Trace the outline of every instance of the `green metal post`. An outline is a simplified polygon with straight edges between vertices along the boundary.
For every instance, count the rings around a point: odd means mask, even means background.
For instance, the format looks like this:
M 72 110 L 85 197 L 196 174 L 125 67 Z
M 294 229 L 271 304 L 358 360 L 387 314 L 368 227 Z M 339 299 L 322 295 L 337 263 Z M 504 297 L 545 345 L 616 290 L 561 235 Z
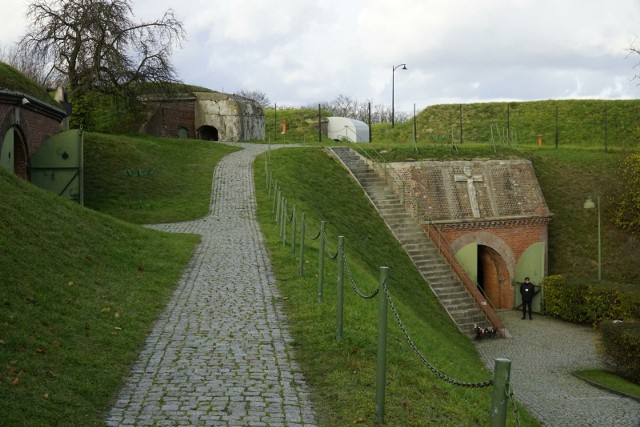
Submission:
M 274 188 L 273 197 L 274 195 L 272 206 L 272 213 L 275 212 L 276 212 L 277 194 L 277 178 L 276 181 L 273 188 Z
M 272 174 L 269 170 L 268 175 L 267 181 L 268 191 L 268 196 L 270 199 L 271 195 L 271 188 L 272 178 Z
M 321 303 L 323 299 L 323 294 L 324 272 L 324 256 L 326 245 L 326 239 L 325 232 L 326 222 L 321 220 L 320 227 L 320 238 L 319 263 L 318 287 L 317 294 L 318 302 Z
M 343 321 L 344 317 L 343 313 L 344 297 L 344 293 L 343 289 L 344 285 L 344 236 L 338 236 L 338 268 L 337 287 L 336 316 L 337 326 L 336 339 L 341 340 L 343 336 Z
M 490 418 L 490 427 L 503 427 L 506 425 L 507 405 L 508 402 L 507 387 L 509 383 L 510 373 L 511 361 L 507 359 L 499 358 L 495 360 L 494 379 L 494 383 L 492 403 Z
M 378 318 L 378 337 L 377 360 L 376 390 L 375 413 L 375 420 L 377 424 L 384 424 L 384 414 L 386 383 L 386 358 L 387 336 L 387 303 L 385 290 L 389 272 L 387 267 L 381 265 L 379 275 L 379 291 L 378 295 L 379 299 Z
M 280 208 L 281 200 L 281 193 L 280 189 L 277 189 L 276 193 L 276 197 L 274 201 L 275 201 L 276 205 L 276 224 L 280 224 L 280 216 L 281 206 Z
M 283 211 L 281 214 L 281 224 L 280 233 L 281 239 L 283 244 L 286 244 L 286 228 L 288 220 L 288 200 L 285 198 L 283 198 Z
M 305 234 L 305 214 L 303 211 L 302 216 L 301 225 L 300 252 L 300 256 L 299 271 L 300 277 L 304 277 L 304 256 Z
M 295 256 L 296 237 L 296 233 L 297 223 L 296 225 L 297 217 L 297 208 L 295 204 L 293 207 L 293 211 L 292 215 L 293 215 L 291 231 L 291 246 L 292 256 L 296 257 Z

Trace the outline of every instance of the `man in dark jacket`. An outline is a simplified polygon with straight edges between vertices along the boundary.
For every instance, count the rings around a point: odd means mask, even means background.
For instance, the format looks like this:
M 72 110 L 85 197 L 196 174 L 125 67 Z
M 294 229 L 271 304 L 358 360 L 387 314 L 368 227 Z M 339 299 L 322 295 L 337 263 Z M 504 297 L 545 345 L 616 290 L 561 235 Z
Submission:
M 535 291 L 534 285 L 530 282 L 530 278 L 526 277 L 520 287 L 520 291 L 522 299 L 522 306 L 523 314 L 522 319 L 524 320 L 527 315 L 527 309 L 528 313 L 529 319 L 532 319 L 532 302 Z

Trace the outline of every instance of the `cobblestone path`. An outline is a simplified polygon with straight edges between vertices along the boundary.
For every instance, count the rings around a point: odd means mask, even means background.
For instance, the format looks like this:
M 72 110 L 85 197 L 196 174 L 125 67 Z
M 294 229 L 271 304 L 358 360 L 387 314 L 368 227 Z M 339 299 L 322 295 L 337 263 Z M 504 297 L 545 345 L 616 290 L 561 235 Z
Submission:
M 215 169 L 210 214 L 203 219 L 190 222 L 151 226 L 162 231 L 201 234 L 202 238 L 171 299 L 148 339 L 107 420 L 108 426 L 313 426 L 316 422 L 304 380 L 295 363 L 289 344 L 290 340 L 270 264 L 255 215 L 255 201 L 252 172 L 252 163 L 256 156 L 267 149 L 266 145 L 234 144 L 245 148 L 223 158 Z
M 476 345 L 485 361 L 485 365 L 493 371 L 495 358 L 505 358 L 511 360 L 511 385 L 516 398 L 528 408 L 545 426 L 554 427 L 640 427 L 640 402 L 619 396 L 594 387 L 570 374 L 576 370 L 597 368 L 602 365 L 595 351 L 594 340 L 596 333 L 589 327 L 575 325 L 545 316 L 535 315 L 533 320 L 521 320 L 521 312 L 513 310 L 500 313 L 501 317 L 512 335 L 511 339 L 482 340 Z

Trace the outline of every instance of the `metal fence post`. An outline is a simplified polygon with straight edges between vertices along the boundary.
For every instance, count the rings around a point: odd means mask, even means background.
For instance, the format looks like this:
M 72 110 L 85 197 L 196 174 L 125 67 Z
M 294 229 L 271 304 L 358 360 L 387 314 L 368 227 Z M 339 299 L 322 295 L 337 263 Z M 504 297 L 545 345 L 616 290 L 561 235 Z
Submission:
M 318 302 L 322 302 L 323 298 L 324 269 L 324 255 L 326 247 L 326 237 L 325 232 L 326 222 L 321 220 L 320 227 L 320 239 L 319 264 L 319 268 L 317 296 Z
M 305 226 L 305 214 L 303 211 L 302 216 L 301 225 L 300 252 L 300 256 L 299 271 L 300 277 L 304 277 L 304 256 L 305 234 L 306 231 Z
M 291 248 L 292 256 L 296 257 L 295 256 L 296 248 L 295 250 L 296 242 L 296 230 L 297 226 L 296 222 L 297 218 L 297 208 L 295 204 L 293 207 L 293 213 L 291 233 Z
M 378 318 L 378 337 L 377 360 L 376 391 L 375 414 L 375 420 L 377 424 L 383 424 L 384 420 L 385 393 L 386 389 L 386 358 L 387 336 L 387 307 L 386 294 L 385 290 L 387 285 L 388 273 L 388 267 L 381 266 L 379 277 L 379 291 L 378 295 L 379 299 Z
M 283 244 L 286 244 L 286 227 L 288 220 L 288 203 L 287 199 L 283 197 L 281 219 L 280 236 Z
M 495 360 L 494 379 L 494 385 L 492 403 L 490 418 L 490 427 L 504 427 L 506 423 L 507 406 L 508 400 L 507 389 L 510 377 L 510 373 L 511 361 L 508 359 L 499 358 Z
M 275 193 L 275 197 L 274 202 L 276 209 L 275 207 L 276 219 L 276 224 L 280 224 L 280 210 L 281 196 L 281 192 L 279 188 L 277 188 Z
M 336 314 L 337 326 L 336 339 L 341 340 L 343 336 L 343 317 L 344 293 L 343 289 L 344 285 L 344 236 L 338 236 L 338 266 L 337 289 Z

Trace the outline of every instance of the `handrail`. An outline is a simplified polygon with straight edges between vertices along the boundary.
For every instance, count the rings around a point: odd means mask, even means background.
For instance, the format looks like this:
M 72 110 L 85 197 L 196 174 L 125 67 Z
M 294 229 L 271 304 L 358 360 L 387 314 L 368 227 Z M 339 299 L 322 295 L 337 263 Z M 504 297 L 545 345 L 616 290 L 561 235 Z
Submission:
M 427 226 L 427 231 L 429 236 L 445 258 L 453 272 L 459 279 L 474 299 L 476 303 L 492 324 L 494 328 L 498 330 L 503 339 L 506 335 L 506 331 L 504 326 L 494 310 L 490 301 L 479 291 L 477 286 L 464 269 L 450 249 L 450 245 L 445 236 L 437 225 L 433 221 L 427 212 L 420 212 L 420 208 L 419 204 L 412 200 L 411 202 L 414 210 L 414 216 L 418 218 L 423 217 Z M 402 192 L 401 201 L 404 207 L 406 199 L 405 190 L 407 187 L 403 178 L 393 167 L 389 166 L 386 160 L 377 150 L 371 150 L 379 156 L 382 160 L 385 175 L 385 179 L 393 190 L 394 185 L 389 182 L 388 168 L 393 172 L 402 185 Z M 366 148 L 362 146 L 362 150 L 367 158 L 375 163 L 376 161 Z

